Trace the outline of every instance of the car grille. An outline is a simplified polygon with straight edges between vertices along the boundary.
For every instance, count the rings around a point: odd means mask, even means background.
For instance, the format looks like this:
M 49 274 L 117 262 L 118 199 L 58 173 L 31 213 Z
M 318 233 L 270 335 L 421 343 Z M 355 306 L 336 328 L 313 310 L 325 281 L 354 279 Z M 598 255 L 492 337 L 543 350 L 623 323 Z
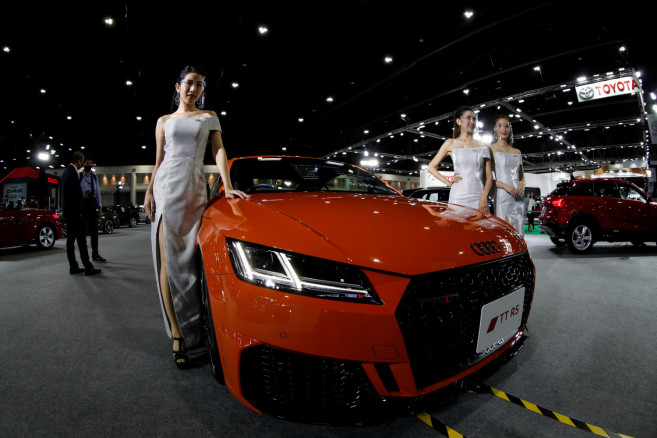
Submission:
M 403 334 L 418 390 L 461 372 L 481 359 L 475 352 L 482 306 L 524 286 L 525 290 L 523 317 L 525 323 L 530 307 L 534 283 L 533 266 L 527 252 L 484 263 L 417 276 L 412 278 L 396 311 L 396 317 Z
M 271 415 L 304 422 L 359 424 L 371 422 L 381 422 L 375 418 L 381 415 L 387 402 L 376 393 L 360 363 L 304 355 L 277 349 L 266 345 L 260 345 L 244 350 L 241 359 L 241 383 L 243 396 L 258 409 Z

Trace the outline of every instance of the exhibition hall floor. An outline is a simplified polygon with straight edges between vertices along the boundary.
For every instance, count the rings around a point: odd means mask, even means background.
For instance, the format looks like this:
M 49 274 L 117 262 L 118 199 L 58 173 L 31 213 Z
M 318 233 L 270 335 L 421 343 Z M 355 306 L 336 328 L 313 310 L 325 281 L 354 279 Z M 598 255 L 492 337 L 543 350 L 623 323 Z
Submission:
M 606 431 L 637 437 L 657 437 L 657 299 L 656 276 L 657 246 L 653 243 L 638 248 L 627 244 L 598 243 L 588 256 L 574 256 L 566 248 L 555 248 L 545 235 L 530 234 L 526 238 L 537 272 L 536 289 L 528 326 L 531 336 L 517 357 L 484 382 L 503 393 L 498 397 L 490 393 L 465 393 L 445 406 L 426 411 L 433 419 L 433 428 L 413 415 L 379 427 L 335 427 L 289 422 L 253 412 L 236 401 L 225 388 L 214 381 L 207 366 L 183 371 L 177 369 L 171 359 L 171 343 L 166 336 L 154 281 L 148 225 L 139 224 L 136 229 L 120 228 L 112 235 L 100 235 L 100 252 L 109 262 L 96 265 L 104 271 L 98 276 L 68 275 L 64 240 L 59 240 L 51 251 L 39 251 L 35 247 L 0 249 L 0 327 L 2 347 L 0 374 L 0 435 L 7 436 L 38 436 L 277 437 L 438 437 L 444 424 L 467 437 L 591 437 L 595 434 L 569 425 L 582 422 Z M 504 400 L 503 396 L 525 400 L 524 407 Z

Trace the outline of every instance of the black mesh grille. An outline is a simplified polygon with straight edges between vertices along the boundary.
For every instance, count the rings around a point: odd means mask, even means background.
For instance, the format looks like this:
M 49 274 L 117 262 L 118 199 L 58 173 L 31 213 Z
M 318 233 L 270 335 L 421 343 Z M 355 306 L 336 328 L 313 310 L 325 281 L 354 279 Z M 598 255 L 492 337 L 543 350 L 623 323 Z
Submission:
M 417 276 L 412 278 L 396 311 L 396 317 L 402 331 L 418 388 L 423 388 L 459 372 L 475 363 L 480 357 L 475 353 L 481 307 L 523 286 L 525 290 L 523 317 L 524 322 L 529 312 L 533 290 L 533 266 L 527 252 L 480 264 Z
M 387 401 L 379 397 L 366 375 L 360 363 L 303 355 L 273 348 L 265 345 L 248 348 L 242 353 L 241 370 L 242 391 L 246 399 L 259 409 L 272 415 L 306 422 L 325 423 L 366 423 L 376 416 L 381 414 L 380 409 Z

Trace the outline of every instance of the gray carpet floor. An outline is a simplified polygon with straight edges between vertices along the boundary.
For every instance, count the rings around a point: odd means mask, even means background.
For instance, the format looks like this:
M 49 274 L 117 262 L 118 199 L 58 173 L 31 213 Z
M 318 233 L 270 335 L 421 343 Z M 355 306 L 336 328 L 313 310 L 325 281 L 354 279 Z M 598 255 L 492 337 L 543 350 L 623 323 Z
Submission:
M 402 418 L 382 427 L 334 427 L 289 422 L 253 412 L 236 401 L 225 388 L 214 381 L 207 366 L 184 371 L 177 370 L 170 358 L 171 345 L 165 333 L 154 282 L 149 240 L 149 225 L 139 225 L 136 229 L 120 228 L 112 235 L 100 236 L 100 253 L 108 259 L 100 276 L 69 275 L 63 239 L 49 252 L 30 248 L 0 249 L 0 329 L 3 359 L 0 368 L 0 436 L 13 437 L 87 436 L 228 437 L 435 437 L 441 434 L 414 417 Z M 606 430 L 638 437 L 657 437 L 657 300 L 655 264 L 657 249 L 654 243 L 639 248 L 626 244 L 598 244 L 589 256 L 574 256 L 565 249 L 556 249 L 544 235 L 527 235 L 527 241 L 536 267 L 537 283 L 529 325 L 531 337 L 520 354 L 486 381 L 489 385 L 527 401 Z M 447 405 L 428 412 L 436 419 L 468 437 L 585 437 L 593 434 L 560 423 L 488 394 L 465 393 Z

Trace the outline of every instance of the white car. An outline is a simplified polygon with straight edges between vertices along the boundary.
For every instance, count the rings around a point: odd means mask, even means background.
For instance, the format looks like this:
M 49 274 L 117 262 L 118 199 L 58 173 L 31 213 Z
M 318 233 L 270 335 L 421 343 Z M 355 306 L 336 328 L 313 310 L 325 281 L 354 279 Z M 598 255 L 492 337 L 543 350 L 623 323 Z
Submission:
M 143 206 L 144 205 L 140 205 L 136 207 L 139 214 L 139 222 L 142 222 L 148 224 L 151 222 L 147 215 Z

